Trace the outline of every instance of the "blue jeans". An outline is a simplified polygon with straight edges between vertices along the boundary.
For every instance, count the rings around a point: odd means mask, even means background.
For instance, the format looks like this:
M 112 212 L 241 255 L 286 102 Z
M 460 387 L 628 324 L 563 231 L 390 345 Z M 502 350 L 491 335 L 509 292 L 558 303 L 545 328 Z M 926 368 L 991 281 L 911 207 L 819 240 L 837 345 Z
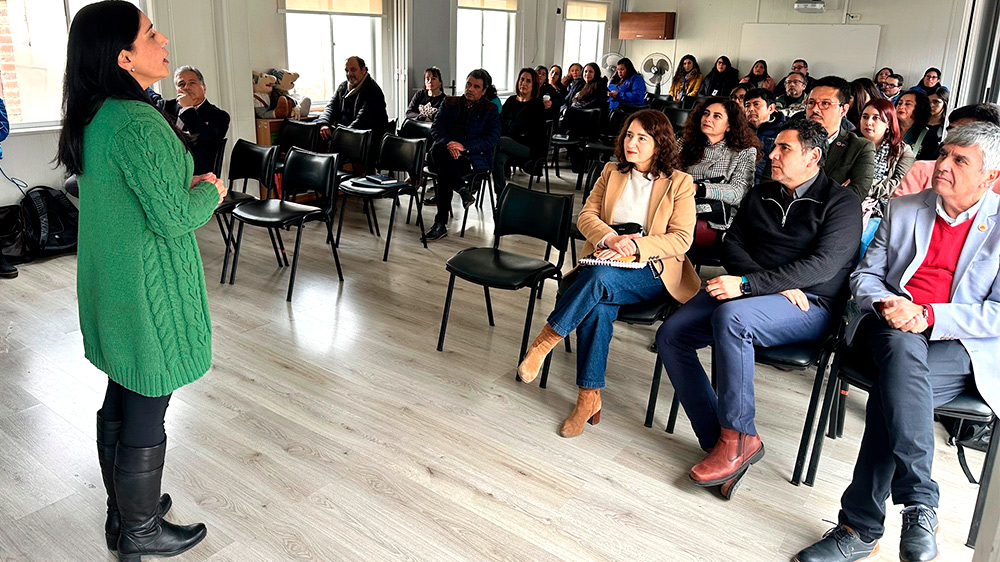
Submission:
M 585 388 L 603 388 L 605 384 L 605 373 L 609 347 L 619 306 L 654 299 L 666 292 L 662 282 L 649 268 L 634 270 L 616 268 L 608 266 L 581 267 L 577 277 L 556 302 L 554 309 L 547 321 L 550 327 L 564 338 L 575 329 L 577 330 L 577 386 Z
M 754 344 L 768 347 L 818 339 L 827 333 L 832 314 L 814 297 L 808 294 L 809 311 L 802 311 L 781 294 L 748 297 L 721 301 L 702 291 L 661 324 L 656 338 L 659 355 L 678 397 L 686 412 L 702 448 L 709 449 L 715 446 L 723 427 L 755 436 Z M 718 394 L 697 357 L 697 349 L 713 345 Z
M 878 377 L 868 396 L 865 428 L 851 484 L 843 494 L 839 521 L 872 538 L 880 538 L 884 532 L 885 502 L 891 492 L 893 503 L 910 505 L 916 503 L 937 508 L 940 489 L 931 477 L 934 448 L 934 409 L 961 394 L 967 385 L 973 385 L 971 358 L 959 340 L 929 342 L 926 336 L 892 329 L 881 318 L 871 315 L 862 320 L 853 341 L 853 347 L 860 357 L 871 360 L 877 368 Z

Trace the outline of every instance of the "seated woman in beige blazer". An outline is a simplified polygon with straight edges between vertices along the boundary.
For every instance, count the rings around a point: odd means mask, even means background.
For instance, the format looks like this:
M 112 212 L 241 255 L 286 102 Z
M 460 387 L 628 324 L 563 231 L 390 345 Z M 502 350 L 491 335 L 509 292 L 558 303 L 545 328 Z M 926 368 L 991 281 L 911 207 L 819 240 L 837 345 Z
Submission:
M 660 258 L 653 268 L 625 269 L 601 265 L 580 268 L 576 277 L 557 302 L 544 327 L 527 352 L 517 371 L 524 383 L 534 380 L 547 354 L 575 328 L 578 334 L 577 371 L 578 398 L 575 408 L 560 430 L 561 436 L 570 437 L 582 434 L 585 422 L 598 423 L 601 406 L 600 389 L 605 386 L 605 372 L 608 350 L 619 306 L 654 299 L 666 295 L 682 303 L 695 296 L 701 281 L 685 255 L 692 243 L 695 224 L 694 185 L 691 176 L 678 170 L 679 160 L 675 134 L 665 114 L 654 110 L 643 110 L 629 116 L 616 142 L 617 163 L 607 164 L 579 215 L 578 227 L 587 239 L 582 254 L 594 252 L 596 258 L 607 259 L 634 256 L 641 261 Z M 638 223 L 646 234 L 618 235 L 610 225 Z

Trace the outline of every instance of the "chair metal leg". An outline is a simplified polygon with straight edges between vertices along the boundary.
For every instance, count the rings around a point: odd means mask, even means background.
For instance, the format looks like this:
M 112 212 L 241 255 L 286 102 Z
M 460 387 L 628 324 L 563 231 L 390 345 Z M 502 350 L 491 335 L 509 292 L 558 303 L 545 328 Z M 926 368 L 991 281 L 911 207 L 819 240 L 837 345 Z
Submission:
M 836 438 L 839 438 L 843 436 L 844 425 L 846 416 L 846 411 L 847 397 L 849 393 L 849 384 L 845 382 L 841 386 L 840 392 L 837 397 L 838 401 L 837 405 L 836 432 Z
M 555 175 L 557 178 L 561 178 L 560 174 L 559 159 L 559 147 L 554 147 L 553 152 L 553 160 Z
M 538 285 L 533 285 L 531 289 L 527 311 L 522 339 L 520 352 L 519 353 L 517 363 L 520 364 L 526 353 L 529 339 L 535 301 L 538 289 Z M 541 284 L 543 280 L 538 283 Z
M 336 246 L 340 246 L 341 236 L 346 208 L 346 195 L 340 208 L 339 219 L 337 231 L 335 239 Z
M 285 248 L 283 242 L 280 232 L 280 228 L 275 228 L 274 231 L 278 244 L 280 251 L 281 260 L 284 266 L 288 266 L 287 253 Z
M 677 417 L 680 405 L 678 396 L 675 389 L 668 418 L 668 422 L 666 426 L 665 431 L 670 434 L 674 433 Z
M 237 234 L 233 256 L 232 268 L 230 274 L 229 284 L 233 286 L 235 279 L 241 246 L 244 224 L 241 220 L 237 230 Z
M 274 229 L 268 228 L 265 230 L 267 230 L 272 247 L 273 252 L 276 259 L 277 266 L 280 268 L 285 266 L 283 265 L 281 251 L 279 250 L 277 242 L 275 235 Z
M 495 326 L 493 311 L 490 293 L 488 286 L 483 286 L 484 291 L 486 307 L 488 317 L 488 321 L 490 326 Z
M 305 225 L 301 222 L 298 226 L 297 231 L 294 251 L 289 282 L 286 299 L 287 302 L 291 302 L 295 278 L 300 251 L 300 246 L 302 235 Z
M 224 256 L 220 281 L 220 284 L 224 284 L 226 280 L 226 275 L 232 248 L 232 243 L 231 234 L 226 231 L 223 220 L 220 214 L 216 214 L 217 221 L 221 232 L 222 232 L 223 240 L 225 245 Z
M 449 281 L 443 313 L 442 320 L 437 347 L 438 352 L 443 351 L 443 347 L 452 299 L 456 276 L 455 274 L 451 274 Z
M 408 206 L 405 224 L 410 224 L 412 210 L 413 210 L 415 196 L 414 196 L 410 198 L 410 200 Z
M 338 275 L 339 282 L 343 282 L 344 278 L 339 257 L 337 245 L 336 243 L 331 243 L 330 245 L 332 249 L 334 259 Z M 333 240 L 332 222 L 332 218 L 327 218 L 325 221 L 330 239 Z
M 568 241 L 570 246 L 572 262 L 573 266 L 577 265 L 578 260 L 577 257 L 577 253 L 575 244 L 575 240 L 571 236 Z
M 1000 448 L 1000 437 L 998 437 L 997 432 L 1000 428 L 1000 423 L 995 417 L 992 426 L 992 430 L 990 443 L 987 450 L 982 471 L 979 490 L 967 539 L 966 546 L 970 548 L 975 548 L 982 517 L 991 482 L 991 477 L 994 470 L 997 455 Z
M 387 232 L 383 261 L 387 262 L 394 223 L 394 219 L 398 202 L 398 196 L 393 198 L 389 220 L 389 226 Z
M 543 167 L 544 169 L 545 184 L 546 188 L 546 193 L 551 193 L 550 189 L 549 172 L 549 168 L 546 162 Z
M 543 389 L 547 388 L 547 381 L 552 358 L 552 354 L 550 352 L 546 357 L 543 363 L 542 371 L 540 381 L 539 387 Z
M 381 237 L 379 225 L 377 218 L 376 207 L 375 209 L 374 200 L 370 199 L 367 201 L 373 224 L 375 229 L 375 233 L 377 237 Z
M 492 216 L 495 221 L 497 209 L 495 195 L 495 186 L 493 182 L 492 178 L 488 178 L 488 192 L 490 200 Z
M 811 393 L 806 416 L 795 461 L 791 483 L 796 486 L 800 485 L 805 462 L 808 452 L 809 443 L 812 433 L 819 405 L 820 395 L 822 391 L 822 383 L 826 376 L 832 353 L 826 350 L 822 356 L 818 365 Z
M 658 356 L 655 361 L 655 365 L 652 378 L 645 419 L 644 426 L 651 429 L 653 421 L 663 366 Z
M 416 201 L 417 213 L 416 223 L 420 231 L 420 239 L 423 246 L 426 250 L 428 247 L 426 237 L 426 233 L 423 219 L 422 218 L 422 203 L 419 199 Z M 416 196 L 411 196 L 411 204 L 415 198 L 416 200 Z
M 838 386 L 840 363 L 840 357 L 835 355 L 827 382 L 827 386 L 816 433 L 814 439 L 810 460 L 806 477 L 802 482 L 808 486 L 813 486 L 821 457 L 825 433 L 823 430 L 828 424 L 833 404 L 834 396 Z
M 368 199 L 362 200 L 363 204 L 363 211 L 366 217 L 370 234 L 375 234 L 375 230 L 372 221 L 372 217 L 369 212 L 368 203 Z

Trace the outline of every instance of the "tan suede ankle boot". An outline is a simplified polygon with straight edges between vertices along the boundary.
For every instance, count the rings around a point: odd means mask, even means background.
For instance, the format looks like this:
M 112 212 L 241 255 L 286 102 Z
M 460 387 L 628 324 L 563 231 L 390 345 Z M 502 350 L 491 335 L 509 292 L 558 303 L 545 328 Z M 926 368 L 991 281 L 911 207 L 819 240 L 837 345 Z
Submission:
M 576 405 L 573 411 L 563 424 L 560 430 L 560 435 L 564 437 L 574 437 L 582 434 L 586 422 L 596 426 L 600 419 L 600 411 L 602 406 L 600 394 L 600 389 L 584 388 L 580 387 Z
M 546 357 L 556 345 L 564 339 L 547 324 L 529 347 L 524 358 L 518 367 L 517 371 L 522 382 L 529 383 L 535 379 Z

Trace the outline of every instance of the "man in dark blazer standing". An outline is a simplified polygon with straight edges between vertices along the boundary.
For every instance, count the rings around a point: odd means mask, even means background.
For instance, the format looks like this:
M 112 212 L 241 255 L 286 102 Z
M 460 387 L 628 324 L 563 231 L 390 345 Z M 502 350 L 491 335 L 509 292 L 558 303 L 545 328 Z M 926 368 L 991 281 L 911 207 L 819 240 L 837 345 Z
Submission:
M 371 130 L 371 144 L 369 152 L 369 162 L 374 162 L 383 135 L 386 131 L 388 122 L 384 93 L 369 73 L 364 60 L 356 55 L 346 59 L 345 66 L 346 80 L 339 85 L 334 95 L 316 122 L 321 124 L 320 134 L 323 140 L 331 139 L 332 133 L 331 128 L 339 125 L 362 130 Z
M 177 91 L 177 97 L 173 100 L 156 100 L 168 116 L 175 118 L 179 127 L 191 136 L 190 146 L 194 161 L 194 173 L 197 175 L 216 172 L 215 165 L 217 155 L 230 125 L 230 115 L 225 111 L 210 103 L 206 98 L 206 86 L 201 71 L 191 66 L 182 66 L 174 73 L 174 81 Z

